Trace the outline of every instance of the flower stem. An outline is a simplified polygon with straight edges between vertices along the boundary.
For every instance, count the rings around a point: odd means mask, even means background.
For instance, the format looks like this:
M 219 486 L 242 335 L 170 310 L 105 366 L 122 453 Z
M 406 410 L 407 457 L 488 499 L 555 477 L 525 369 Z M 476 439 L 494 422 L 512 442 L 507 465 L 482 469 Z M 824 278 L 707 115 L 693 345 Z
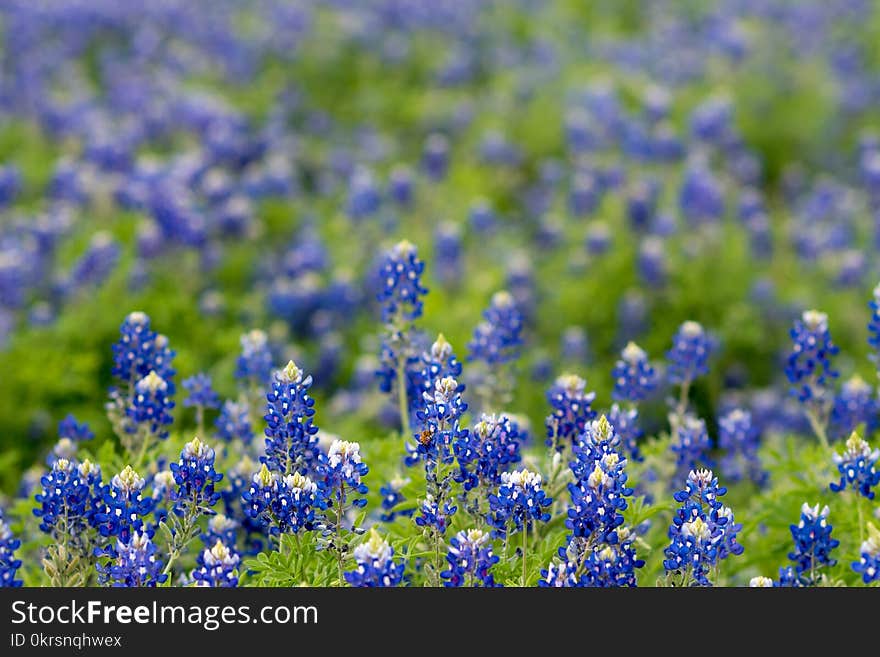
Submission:
M 527 587 L 527 556 L 528 534 L 528 526 L 524 524 L 522 532 L 522 578 L 521 587 Z
M 823 448 L 827 451 L 830 448 L 825 426 L 820 420 L 815 410 L 811 408 L 806 411 L 807 418 L 812 429 L 818 438 Z

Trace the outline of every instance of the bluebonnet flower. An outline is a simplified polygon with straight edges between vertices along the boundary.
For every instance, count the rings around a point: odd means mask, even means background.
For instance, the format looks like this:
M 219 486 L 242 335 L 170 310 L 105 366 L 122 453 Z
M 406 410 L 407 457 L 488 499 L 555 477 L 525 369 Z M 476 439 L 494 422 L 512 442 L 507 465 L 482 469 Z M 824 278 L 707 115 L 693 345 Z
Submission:
M 79 448 L 77 443 L 69 438 L 61 437 L 53 447 L 46 461 L 47 465 L 52 466 L 58 459 L 75 460 Z
M 676 466 L 679 473 L 685 473 L 699 469 L 700 465 L 712 467 L 712 462 L 708 455 L 711 445 L 704 421 L 691 415 L 685 415 L 675 429 L 675 435 L 669 449 L 676 455 Z
M 15 559 L 15 551 L 21 546 L 21 541 L 13 536 L 12 532 L 0 512 L 0 587 L 22 587 L 23 581 L 16 579 L 16 574 L 22 563 L 20 559 Z
M 382 201 L 379 188 L 371 172 L 367 168 L 359 167 L 353 173 L 349 181 L 348 196 L 346 210 L 349 216 L 356 221 L 374 214 L 379 210 Z
M 618 542 L 598 546 L 589 553 L 583 564 L 583 573 L 579 585 L 593 587 L 637 587 L 635 571 L 645 565 L 645 561 L 637 557 L 634 546 L 634 537 L 627 529 L 623 528 L 618 531 Z
M 718 486 L 718 481 L 711 471 L 703 469 L 689 472 L 685 489 L 675 493 L 674 499 L 682 505 L 677 511 L 669 530 L 670 545 L 665 550 L 664 567 L 668 573 L 682 576 L 681 585 L 712 586 L 708 576 L 711 569 L 722 559 L 743 553 L 743 547 L 735 541 L 741 526 L 734 523 L 732 512 L 722 504 L 719 498 L 726 494 L 726 488 Z
M 432 133 L 426 140 L 424 147 L 422 159 L 422 164 L 425 171 L 428 176 L 435 181 L 443 179 L 446 175 L 449 163 L 449 141 L 442 133 Z
M 846 442 L 845 449 L 842 454 L 834 453 L 833 458 L 841 476 L 839 483 L 831 482 L 830 487 L 833 492 L 841 492 L 850 486 L 857 493 L 871 500 L 876 496 L 872 488 L 880 484 L 880 473 L 877 469 L 877 462 L 880 458 L 880 449 L 871 449 L 870 445 L 854 431 Z
M 518 424 L 505 416 L 483 414 L 471 430 L 460 436 L 453 446 L 453 451 L 460 469 L 453 477 L 463 485 L 466 491 L 482 485 L 490 487 L 500 483 L 501 472 L 509 465 L 517 463 L 521 460 L 520 447 L 523 437 L 520 433 Z
M 408 517 L 412 516 L 415 510 L 411 508 L 399 510 L 396 508 L 405 502 L 407 498 L 402 493 L 403 488 L 410 483 L 410 479 L 405 478 L 396 477 L 389 482 L 381 487 L 379 491 L 382 498 L 381 506 L 383 511 L 379 518 L 384 522 L 391 522 L 397 517 Z
M 754 588 L 772 588 L 774 585 L 774 581 L 772 578 L 764 576 L 757 576 L 750 579 L 749 587 Z
M 163 440 L 168 437 L 168 431 L 164 428 L 173 422 L 170 412 L 174 407 L 174 402 L 169 398 L 170 392 L 168 383 L 158 375 L 154 370 L 137 382 L 130 406 L 127 410 L 127 414 L 132 423 L 127 426 L 127 431 L 132 434 L 139 433 L 143 429 L 149 434 Z
M 438 536 L 444 535 L 453 515 L 457 512 L 458 507 L 450 501 L 446 499 L 442 499 L 439 503 L 433 494 L 428 492 L 419 507 L 419 513 L 415 518 L 416 525 L 423 528 L 428 528 Z
M 422 368 L 418 378 L 421 388 L 415 400 L 421 406 L 424 402 L 423 393 L 431 394 L 434 390 L 438 380 L 448 377 L 458 378 L 462 371 L 462 366 L 455 354 L 451 345 L 441 332 L 428 351 L 424 352 L 421 357 Z
M 876 429 L 878 405 L 873 388 L 857 374 L 842 384 L 839 394 L 835 395 L 830 417 L 831 423 L 830 427 L 835 437 L 847 436 L 860 425 L 864 424 L 868 433 Z
M 160 509 L 160 505 L 173 501 L 175 496 L 177 485 L 174 474 L 171 469 L 164 469 L 155 473 L 152 478 L 152 497 L 156 506 L 155 513 L 163 513 L 163 520 L 167 515 L 164 509 Z
M 579 587 L 579 578 L 577 574 L 578 565 L 576 563 L 566 560 L 559 562 L 551 562 L 547 568 L 541 570 L 541 578 L 538 583 L 538 587 L 547 588 Z
M 272 372 L 273 360 L 266 333 L 258 329 L 254 329 L 240 337 L 241 352 L 236 361 L 235 379 L 250 381 L 254 385 L 262 385 L 269 380 Z
M 826 314 L 813 310 L 804 311 L 801 319 L 796 321 L 790 332 L 794 345 L 786 365 L 786 374 L 793 387 L 793 392 L 801 402 L 807 403 L 814 402 L 823 403 L 827 391 L 825 385 L 838 376 L 838 372 L 832 368 L 831 357 L 838 353 L 838 348 L 832 341 L 828 327 L 828 318 Z
M 724 213 L 724 198 L 722 186 L 706 164 L 700 162 L 688 167 L 679 191 L 679 206 L 682 214 L 691 226 L 721 218 Z
M 79 423 L 73 415 L 69 414 L 64 419 L 59 422 L 58 429 L 58 436 L 62 439 L 67 439 L 77 442 L 88 441 L 95 437 L 87 422 Z
M 753 424 L 751 413 L 740 409 L 735 409 L 719 419 L 719 447 L 726 452 L 721 460 L 721 470 L 727 480 L 735 482 L 748 478 L 760 487 L 766 483 L 769 475 L 762 467 L 758 453 L 760 442 L 760 435 L 757 427 Z
M 880 369 L 880 283 L 874 289 L 873 294 L 873 298 L 869 304 L 872 312 L 870 321 L 868 325 L 869 336 L 868 342 L 875 352 L 872 356 L 872 358 Z
M 616 364 L 612 373 L 614 380 L 613 399 L 619 401 L 637 402 L 645 399 L 653 390 L 656 386 L 656 377 L 654 369 L 648 361 L 646 352 L 631 340 L 622 351 L 621 358 Z
M 215 420 L 216 437 L 227 443 L 239 439 L 244 445 L 249 445 L 254 437 L 247 405 L 229 400 L 226 400 L 223 405 L 218 416 Z
M 367 475 L 369 468 L 361 459 L 359 443 L 339 440 L 334 440 L 326 455 L 321 454 L 320 463 L 320 471 L 323 477 L 324 488 L 328 497 L 332 500 L 337 511 L 345 508 L 350 496 L 356 496 L 350 503 L 355 507 L 362 507 L 366 505 L 366 499 L 357 496 L 365 495 L 368 490 L 367 486 L 362 482 L 362 478 Z
M 96 496 L 101 492 L 100 469 L 87 460 L 80 465 L 75 462 L 60 457 L 53 465 L 52 470 L 41 479 L 41 491 L 35 496 L 35 500 L 40 506 L 33 510 L 34 515 L 41 519 L 40 527 L 41 531 L 48 533 L 57 539 L 79 543 L 92 521 L 93 516 L 100 501 Z
M 634 545 L 635 535 L 623 526 L 616 531 L 614 543 L 605 543 L 583 538 L 573 538 L 568 545 L 559 549 L 559 560 L 551 563 L 547 569 L 541 571 L 542 577 L 538 585 L 544 587 L 637 587 L 635 571 L 645 565 L 645 561 L 637 557 Z
M 144 526 L 144 518 L 153 511 L 155 504 L 153 498 L 141 496 L 146 481 L 127 465 L 121 472 L 113 477 L 110 483 L 101 488 L 101 504 L 94 516 L 94 520 L 102 537 L 118 537 L 122 543 L 127 543 L 134 532 L 140 532 Z
M 622 453 L 636 462 L 644 461 L 637 442 L 644 433 L 638 425 L 639 413 L 637 408 L 623 409 L 616 403 L 611 406 L 607 415 L 609 421 L 620 438 Z
M 656 235 L 648 235 L 641 240 L 637 257 L 637 265 L 641 280 L 648 287 L 655 288 L 663 286 L 667 282 L 669 266 L 667 262 L 666 248 L 664 240 Z
M 118 538 L 112 552 L 107 553 L 110 558 L 108 562 L 104 564 L 98 563 L 99 581 L 115 587 L 154 587 L 165 582 L 169 576 L 163 572 L 163 564 L 158 553 L 158 549 L 152 541 L 149 532 L 142 533 L 135 531 L 127 541 Z
M 489 534 L 479 529 L 472 529 L 467 531 L 462 531 L 450 539 L 450 544 L 446 557 L 448 564 L 447 570 L 442 571 L 440 575 L 445 581 L 445 587 L 460 587 L 464 586 L 479 587 L 497 587 L 490 569 L 501 559 L 493 553 Z
M 186 443 L 180 454 L 179 460 L 175 463 L 171 463 L 170 468 L 177 486 L 174 498 L 177 502 L 175 512 L 182 516 L 185 512 L 184 506 L 188 509 L 202 509 L 214 506 L 220 497 L 220 493 L 215 491 L 214 485 L 222 479 L 223 475 L 216 472 L 214 468 L 215 454 L 214 450 L 204 443 L 197 436 L 191 441 Z
M 576 481 L 567 485 L 572 500 L 567 512 L 566 527 L 572 531 L 572 536 L 580 538 L 594 538 L 600 542 L 617 543 L 615 531 L 624 521 L 621 512 L 627 508 L 626 498 L 632 494 L 632 489 L 627 487 L 626 461 L 617 450 L 621 441 L 604 415 L 588 426 L 581 440 L 574 450 L 575 459 L 570 465 Z
M 423 303 L 421 299 L 428 291 L 421 283 L 421 277 L 424 271 L 424 262 L 419 259 L 416 247 L 405 239 L 397 244 L 385 254 L 380 270 L 382 287 L 376 296 L 382 305 L 382 319 L 386 322 L 416 319 L 422 314 Z
M 153 331 L 150 325 L 150 319 L 145 313 L 137 311 L 129 314 L 121 324 L 119 341 L 113 345 L 113 362 L 112 375 L 132 392 L 136 383 L 153 372 L 165 380 L 169 387 L 167 392 L 169 396 L 174 394 L 172 361 L 175 354 L 169 347 L 167 338 Z
M 204 409 L 215 409 L 220 407 L 220 400 L 213 388 L 211 378 L 207 374 L 199 373 L 183 381 L 182 385 L 189 394 L 182 404 L 186 407 L 200 407 Z
M 266 451 L 261 460 L 274 470 L 282 474 L 288 474 L 296 470 L 310 473 L 316 471 L 320 451 L 317 434 L 319 428 L 313 424 L 314 402 L 308 392 L 312 384 L 312 377 L 305 374 L 293 361 L 289 361 L 286 367 L 275 374 L 271 390 L 266 396 L 267 402 L 265 419 Z
M 546 444 L 553 447 L 556 451 L 560 452 L 576 442 L 585 429 L 588 423 L 596 417 L 596 413 L 592 410 L 591 405 L 595 398 L 595 392 L 585 392 L 586 381 L 575 374 L 566 374 L 559 377 L 547 392 L 547 399 L 553 410 L 546 420 L 547 434 Z
M 196 569 L 192 570 L 192 577 L 197 587 L 237 587 L 239 578 L 237 570 L 240 562 L 240 556 L 237 552 L 218 539 L 211 548 L 206 547 L 198 556 Z
M 65 283 L 65 291 L 69 293 L 89 285 L 96 286 L 105 281 L 115 268 L 120 258 L 120 245 L 108 232 L 100 231 L 94 234 L 86 250 L 73 265 Z
M 434 232 L 434 267 L 436 278 L 445 284 L 454 284 L 460 280 L 463 272 L 462 257 L 462 239 L 460 230 L 457 224 L 447 222 L 438 225 Z
M 254 475 L 251 485 L 242 495 L 245 510 L 250 518 L 259 520 L 271 535 L 277 536 L 283 533 L 297 533 L 315 530 L 321 518 L 322 511 L 326 508 L 327 503 L 322 489 L 308 477 L 296 472 L 292 474 L 282 476 L 275 472 L 270 472 L 264 463 L 259 472 Z
M 468 406 L 461 396 L 465 386 L 449 375 L 436 381 L 432 391 L 423 393 L 423 409 L 416 414 L 423 431 L 416 435 L 417 441 L 415 452 L 410 459 L 411 464 L 417 458 L 424 459 L 429 470 L 435 468 L 438 463 L 452 463 L 454 445 L 466 439 L 468 430 L 460 428 L 460 419 Z
M 552 501 L 543 490 L 541 475 L 525 469 L 502 473 L 500 485 L 497 494 L 489 494 L 490 513 L 487 520 L 495 529 L 496 535 L 504 537 L 509 533 L 531 529 L 533 521 L 546 522 L 550 519 L 550 513 L 544 510 L 551 505 Z
M 372 528 L 370 534 L 369 539 L 357 546 L 354 550 L 354 555 L 357 566 L 355 570 L 344 574 L 345 579 L 352 587 L 394 587 L 400 585 L 403 580 L 404 562 L 395 562 L 393 548 Z
M 829 510 L 827 506 L 820 509 L 818 504 L 812 507 L 804 503 L 801 510 L 801 517 L 799 523 L 790 527 L 795 546 L 793 551 L 789 553 L 789 559 L 794 562 L 798 586 L 814 586 L 820 581 L 821 575 L 818 571 L 825 566 L 832 567 L 838 562 L 829 555 L 839 544 L 838 540 L 831 538 L 832 526 L 828 522 L 828 516 Z
M 226 545 L 234 548 L 237 542 L 237 533 L 240 526 L 240 523 L 222 513 L 218 513 L 210 517 L 207 526 L 207 530 L 201 535 L 201 539 L 207 547 L 212 547 L 218 540 Z
M 795 570 L 792 566 L 786 566 L 779 569 L 779 579 L 773 584 L 775 587 L 788 588 L 798 588 L 806 586 Z
M 699 323 L 692 321 L 686 321 L 681 325 L 673 339 L 673 348 L 666 353 L 669 364 L 667 372 L 668 379 L 671 383 L 687 386 L 697 378 L 708 373 L 708 360 L 714 348 L 714 342 Z
M 393 168 L 389 175 L 388 192 L 393 201 L 402 206 L 407 207 L 411 205 L 413 198 L 413 178 L 412 173 L 408 167 L 400 165 Z
M 508 291 L 501 291 L 494 294 L 489 307 L 483 314 L 484 321 L 476 327 L 471 341 L 468 345 L 470 360 L 482 361 L 490 365 L 502 364 L 517 359 L 523 342 L 522 338 L 523 318 L 516 306 L 513 296 Z
M 864 583 L 868 584 L 875 581 L 880 580 L 880 531 L 872 524 L 868 522 L 868 537 L 860 546 L 860 557 L 859 561 L 852 563 L 852 567 L 855 572 L 861 575 Z M 2 529 L 0 529 L 0 540 L 2 540 Z M 0 554 L 0 563 L 2 563 L 2 554 Z

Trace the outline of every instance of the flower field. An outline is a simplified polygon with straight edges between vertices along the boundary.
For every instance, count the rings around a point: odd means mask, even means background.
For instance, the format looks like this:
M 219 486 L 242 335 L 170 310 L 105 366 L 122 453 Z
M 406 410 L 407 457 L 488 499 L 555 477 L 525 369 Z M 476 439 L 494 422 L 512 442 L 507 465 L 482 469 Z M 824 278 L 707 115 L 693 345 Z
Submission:
M 880 586 L 880 396 L 880 3 L 863 0 L 576 1 L 492 0 L 172 0 L 135 4 L 113 0 L 6 0 L 0 11 L 0 586 L 803 587 Z

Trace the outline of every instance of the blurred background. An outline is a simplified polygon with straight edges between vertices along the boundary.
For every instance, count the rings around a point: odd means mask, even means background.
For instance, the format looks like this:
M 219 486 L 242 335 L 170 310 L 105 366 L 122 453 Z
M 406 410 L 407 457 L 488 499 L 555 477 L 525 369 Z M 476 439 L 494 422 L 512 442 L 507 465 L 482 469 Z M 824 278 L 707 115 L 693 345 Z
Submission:
M 543 439 L 547 386 L 564 370 L 584 375 L 602 407 L 609 403 L 612 365 L 628 340 L 637 340 L 653 359 L 661 359 L 681 321 L 698 319 L 720 342 L 719 356 L 693 393 L 698 412 L 710 422 L 733 403 L 748 405 L 766 426 L 791 420 L 782 366 L 792 319 L 808 306 L 825 310 L 842 353 L 839 369 L 875 381 L 866 341 L 880 236 L 880 6 L 864 0 L 579 1 L 257 0 L 161 0 L 144 4 L 102 0 L 5 0 L 0 12 L 0 491 L 13 495 L 25 470 L 57 439 L 57 423 L 71 411 L 100 437 L 112 437 L 104 412 L 114 342 L 125 314 L 141 309 L 170 341 L 180 377 L 209 372 L 221 397 L 232 397 L 240 335 L 256 327 L 266 331 L 278 365 L 292 357 L 314 376 L 322 429 L 358 440 L 396 428 L 394 405 L 375 385 L 382 329 L 375 297 L 382 251 L 405 237 L 419 248 L 429 293 L 420 326 L 430 337 L 442 330 L 461 356 L 494 291 L 508 289 L 526 318 L 526 341 L 509 410 L 529 419 L 536 439 Z M 662 394 L 641 412 L 649 435 L 666 421 Z

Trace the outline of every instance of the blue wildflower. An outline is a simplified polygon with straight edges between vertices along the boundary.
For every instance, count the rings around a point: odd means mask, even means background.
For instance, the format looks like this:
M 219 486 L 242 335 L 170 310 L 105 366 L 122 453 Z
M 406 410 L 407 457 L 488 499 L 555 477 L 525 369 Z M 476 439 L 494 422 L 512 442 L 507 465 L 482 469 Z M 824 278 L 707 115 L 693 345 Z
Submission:
M 265 419 L 266 451 L 261 460 L 273 470 L 283 474 L 288 474 L 296 470 L 310 473 L 316 471 L 320 450 L 317 437 L 318 427 L 313 424 L 314 402 L 308 392 L 312 384 L 312 377 L 305 374 L 293 361 L 289 361 L 286 367 L 275 374 L 271 390 L 266 396 L 267 402 Z
M 433 391 L 423 393 L 423 409 L 416 414 L 422 430 L 417 436 L 417 446 L 408 448 L 412 455 L 410 462 L 417 458 L 424 459 L 429 469 L 435 468 L 438 463 L 452 463 L 454 446 L 467 439 L 468 429 L 459 427 L 461 417 L 468 407 L 461 396 L 465 386 L 449 376 L 436 381 Z
M 598 541 L 616 543 L 615 530 L 625 522 L 622 513 L 627 507 L 626 497 L 632 495 L 632 489 L 627 487 L 626 461 L 617 450 L 621 441 L 604 415 L 588 426 L 582 439 L 574 450 L 575 460 L 570 465 L 576 481 L 567 485 L 572 500 L 567 512 L 566 527 L 572 531 L 572 536 L 582 538 L 594 537 Z
M 382 510 L 380 518 L 383 522 L 391 522 L 397 517 L 408 517 L 412 516 L 415 510 L 413 508 L 403 509 L 397 509 L 401 504 L 405 503 L 407 498 L 402 493 L 403 488 L 410 483 L 410 479 L 396 477 L 386 484 L 380 487 L 379 491 L 382 498 L 381 504 Z
M 235 379 L 249 381 L 253 385 L 261 386 L 270 379 L 273 366 L 273 360 L 266 333 L 258 329 L 254 329 L 242 335 L 240 340 L 241 352 L 236 361 Z
M 521 461 L 520 447 L 524 437 L 520 433 L 518 424 L 505 416 L 483 414 L 475 426 L 452 445 L 459 469 L 455 476 L 456 481 L 462 483 L 466 491 L 479 486 L 491 487 L 500 483 L 502 473 L 510 465 Z
M 255 474 L 249 488 L 242 493 L 242 501 L 246 512 L 250 518 L 258 520 L 274 536 L 284 533 L 297 533 L 316 530 L 323 510 L 328 506 L 323 491 L 308 477 L 296 472 L 282 476 L 275 472 L 270 472 L 264 463 L 259 472 Z
M 366 499 L 359 497 L 366 494 L 368 490 L 367 486 L 362 482 L 362 478 L 367 475 L 369 468 L 361 459 L 359 443 L 339 440 L 334 440 L 327 454 L 320 457 L 320 471 L 323 477 L 324 490 L 337 509 L 344 509 L 349 500 L 349 496 L 355 497 L 350 503 L 355 507 L 362 507 L 366 505 Z
M 827 383 L 838 376 L 838 372 L 832 368 L 831 357 L 838 353 L 839 349 L 833 342 L 828 327 L 828 318 L 826 314 L 813 310 L 804 311 L 801 319 L 796 321 L 790 332 L 793 342 L 793 349 L 787 360 L 786 374 L 792 385 L 792 391 L 802 403 L 823 403 L 827 392 Z
M 877 425 L 878 402 L 872 387 L 860 377 L 857 374 L 842 384 L 839 394 L 835 395 L 830 418 L 832 431 L 835 437 L 847 436 L 860 425 L 864 424 L 868 432 L 873 431 Z
M 214 450 L 204 443 L 197 436 L 191 441 L 186 443 L 177 462 L 170 465 L 177 488 L 174 497 L 177 503 L 174 511 L 179 515 L 183 515 L 185 507 L 195 509 L 203 509 L 214 506 L 220 497 L 220 493 L 215 491 L 214 485 L 222 479 L 223 475 L 216 472 L 214 468 L 215 454 Z
M 832 526 L 827 522 L 829 510 L 827 505 L 820 510 L 818 504 L 813 507 L 804 502 L 801 511 L 801 517 L 799 523 L 790 527 L 795 547 L 793 551 L 789 553 L 789 559 L 795 563 L 795 570 L 801 586 L 814 586 L 820 581 L 821 575 L 819 569 L 826 566 L 831 567 L 838 562 L 829 555 L 839 544 L 838 540 L 831 538 Z
M 666 353 L 669 364 L 667 374 L 668 379 L 671 383 L 687 386 L 700 376 L 708 373 L 708 360 L 713 351 L 715 346 L 714 342 L 699 323 L 692 321 L 686 321 L 680 327 L 673 340 L 673 348 Z
M 126 429 L 131 434 L 139 433 L 143 430 L 159 439 L 163 440 L 168 437 L 168 431 L 164 428 L 174 422 L 170 412 L 174 407 L 174 403 L 170 396 L 170 385 L 153 370 L 148 375 L 137 382 L 127 414 L 131 422 Z
M 656 386 L 656 377 L 654 369 L 648 361 L 646 352 L 631 340 L 622 351 L 621 358 L 616 364 L 612 373 L 614 380 L 614 388 L 612 394 L 612 398 L 618 401 L 637 402 L 646 399 Z
M 20 559 L 15 559 L 15 551 L 21 546 L 21 540 L 14 538 L 11 530 L 0 512 L 0 587 L 21 587 L 23 582 L 16 579 L 16 574 L 22 563 Z
M 158 549 L 152 541 L 149 533 L 134 532 L 126 542 L 120 537 L 111 553 L 109 561 L 103 564 L 98 563 L 99 581 L 115 587 L 154 587 L 165 582 L 169 576 L 163 572 L 163 564 L 158 553 Z
M 237 542 L 237 535 L 240 523 L 234 519 L 226 516 L 222 513 L 218 513 L 210 517 L 207 526 L 207 530 L 201 535 L 201 539 L 207 547 L 211 547 L 218 541 L 226 545 L 234 548 Z
M 502 364 L 518 358 L 523 341 L 521 334 L 523 327 L 523 317 L 517 308 L 513 297 L 509 292 L 501 291 L 494 294 L 489 307 L 483 314 L 484 321 L 477 326 L 468 347 L 470 353 L 469 360 L 482 361 L 490 365 Z
M 727 480 L 735 482 L 748 478 L 760 487 L 766 483 L 769 475 L 761 466 L 758 450 L 760 443 L 760 437 L 758 429 L 753 423 L 751 413 L 740 409 L 735 409 L 719 420 L 719 447 L 726 452 L 721 460 L 721 470 Z
M 735 541 L 741 526 L 734 523 L 732 511 L 722 504 L 719 498 L 726 494 L 726 488 L 718 486 L 718 481 L 711 471 L 703 469 L 689 472 L 685 488 L 674 495 L 674 499 L 682 505 L 674 517 L 668 533 L 671 542 L 664 552 L 666 558 L 663 563 L 668 575 L 675 575 L 681 577 L 679 585 L 711 586 L 712 582 L 708 578 L 711 569 L 720 561 L 732 555 L 742 554 L 744 548 Z
M 174 395 L 172 360 L 175 354 L 169 347 L 167 338 L 151 330 L 150 319 L 145 313 L 136 311 L 129 314 L 121 325 L 119 341 L 113 345 L 113 362 L 112 375 L 132 391 L 136 383 L 153 372 L 165 380 L 169 387 L 167 395 Z
M 192 577 L 197 587 L 237 587 L 239 578 L 237 570 L 240 562 L 240 556 L 236 551 L 225 544 L 218 538 L 212 547 L 204 549 L 197 559 L 197 567 L 192 572 Z
M 352 587 L 394 587 L 400 585 L 403 579 L 404 562 L 395 562 L 393 548 L 372 528 L 369 539 L 354 549 L 354 555 L 357 566 L 355 570 L 344 574 L 345 579 Z
M 584 431 L 588 423 L 597 416 L 591 405 L 595 398 L 595 392 L 585 392 L 586 381 L 573 374 L 566 374 L 559 377 L 547 392 L 547 400 L 552 408 L 552 413 L 546 418 L 547 435 L 546 444 L 553 447 L 557 452 L 561 452 L 577 441 Z
M 95 437 L 87 422 L 79 423 L 73 414 L 69 414 L 63 420 L 59 422 L 58 429 L 58 436 L 63 439 L 65 438 L 77 442 L 88 441 Z
M 850 486 L 857 493 L 871 500 L 876 496 L 872 488 L 880 484 L 880 473 L 877 469 L 877 462 L 880 457 L 880 449 L 871 449 L 870 445 L 854 431 L 846 442 L 845 449 L 842 454 L 834 453 L 833 459 L 841 476 L 839 483 L 831 482 L 830 487 L 833 492 L 841 492 Z
M 462 531 L 450 539 L 450 544 L 446 557 L 448 564 L 447 570 L 442 571 L 440 575 L 445 581 L 445 587 L 493 587 L 500 586 L 495 583 L 491 569 L 501 559 L 493 553 L 490 541 L 490 535 L 478 529 L 472 529 L 468 531 Z
M 534 521 L 547 522 L 550 518 L 550 513 L 544 510 L 553 503 L 543 490 L 541 475 L 525 469 L 502 473 L 500 485 L 497 494 L 489 494 L 490 513 L 487 519 L 494 528 L 497 535 L 503 537 L 516 531 L 530 530 Z
M 249 445 L 254 437 L 247 405 L 229 400 L 226 400 L 221 408 L 218 416 L 215 420 L 216 438 L 228 443 L 234 440 L 239 440 L 245 445 Z
M 442 498 L 439 503 L 429 491 L 426 495 L 419 507 L 419 513 L 415 518 L 416 525 L 423 528 L 429 528 L 438 535 L 442 536 L 445 532 L 453 515 L 457 512 L 458 507 L 448 500 Z
M 220 400 L 213 388 L 211 378 L 207 374 L 199 373 L 183 381 L 182 385 L 189 394 L 182 404 L 186 407 L 200 407 L 204 409 L 215 409 L 220 407 Z
M 395 245 L 385 256 L 380 268 L 382 287 L 376 296 L 382 305 L 382 320 L 388 323 L 394 319 L 411 321 L 419 317 L 422 313 L 423 304 L 420 298 L 429 292 L 421 283 L 421 277 L 424 271 L 424 262 L 419 259 L 416 246 L 405 240 Z
M 144 526 L 144 518 L 153 511 L 155 504 L 153 498 L 141 496 L 146 481 L 127 465 L 121 472 L 113 477 L 110 483 L 101 489 L 101 506 L 94 515 L 94 521 L 102 537 L 118 537 L 122 543 L 127 543 L 134 532 L 140 532 Z
M 620 438 L 622 453 L 635 462 L 644 461 L 637 442 L 642 437 L 643 433 L 638 423 L 639 413 L 636 408 L 623 409 L 616 403 L 611 406 L 607 415 L 609 421 Z
M 872 524 L 868 522 L 868 537 L 860 546 L 860 557 L 859 561 L 852 563 L 852 567 L 855 572 L 861 575 L 864 583 L 868 584 L 875 581 L 880 580 L 880 531 Z M 0 540 L 2 540 L 2 530 L 0 530 Z M 2 562 L 2 556 L 0 556 L 0 562 Z
M 33 510 L 34 515 L 41 519 L 40 529 L 57 539 L 79 543 L 90 525 L 100 499 L 96 497 L 101 490 L 100 469 L 87 460 L 80 465 L 73 461 L 62 458 L 54 462 L 51 472 L 41 478 L 41 491 L 35 496 L 35 500 L 40 506 Z
M 711 445 L 704 421 L 689 414 L 683 417 L 680 423 L 675 426 L 675 436 L 670 448 L 676 457 L 676 466 L 679 473 L 685 473 L 698 469 L 702 466 L 712 466 L 712 462 L 708 455 Z
M 869 336 L 868 343 L 876 352 L 871 356 L 880 369 L 880 283 L 874 289 L 873 294 L 873 298 L 869 304 L 872 312 L 870 321 L 868 325 Z

